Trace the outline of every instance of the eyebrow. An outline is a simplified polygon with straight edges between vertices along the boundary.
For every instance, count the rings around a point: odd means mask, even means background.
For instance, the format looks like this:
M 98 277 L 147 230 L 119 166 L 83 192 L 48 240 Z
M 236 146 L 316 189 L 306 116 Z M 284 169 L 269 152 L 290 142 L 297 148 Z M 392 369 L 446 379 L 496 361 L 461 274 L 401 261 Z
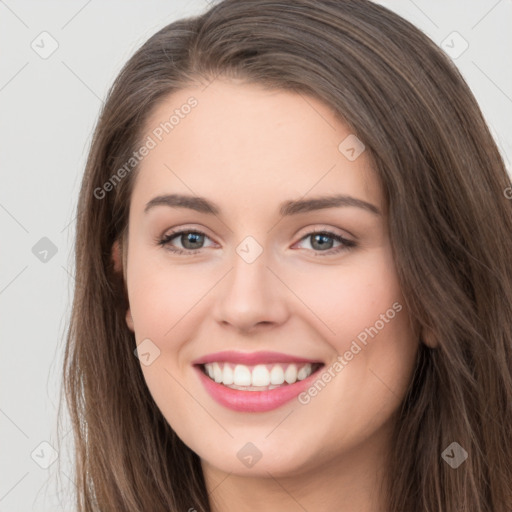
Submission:
M 347 195 L 322 196 L 308 199 L 291 200 L 281 203 L 279 210 L 281 216 L 287 216 L 329 208 L 340 207 L 358 207 L 378 216 L 382 215 L 380 210 L 375 205 L 360 199 Z M 220 207 L 214 203 L 202 197 L 177 194 L 169 194 L 155 197 L 146 204 L 144 211 L 146 213 L 153 208 L 159 206 L 165 206 L 175 208 L 187 208 L 201 213 L 217 215 L 221 212 Z

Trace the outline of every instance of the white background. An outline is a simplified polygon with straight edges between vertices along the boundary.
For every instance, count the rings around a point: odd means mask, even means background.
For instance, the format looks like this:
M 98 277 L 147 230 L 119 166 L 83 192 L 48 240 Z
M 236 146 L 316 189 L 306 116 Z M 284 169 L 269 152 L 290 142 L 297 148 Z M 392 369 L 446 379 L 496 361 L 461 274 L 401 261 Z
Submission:
M 0 221 L 2 232 L 0 264 L 1 347 L 0 368 L 0 512 L 11 512 L 72 510 L 69 451 L 60 449 L 61 469 L 56 462 L 44 470 L 31 457 L 43 464 L 51 461 L 51 445 L 56 448 L 56 423 L 64 342 L 73 289 L 73 266 L 74 214 L 81 178 L 92 133 L 103 98 L 122 65 L 149 36 L 175 19 L 200 13 L 209 8 L 206 0 L 167 0 L 109 1 L 89 0 L 47 1 L 0 0 L 0 142 Z M 512 156 L 512 0 L 465 0 L 399 0 L 380 2 L 408 19 L 425 32 L 439 45 L 455 30 L 469 43 L 469 48 L 455 60 L 480 104 L 510 171 Z M 58 42 L 58 48 L 49 58 L 43 59 L 30 47 L 42 31 L 46 31 Z M 33 254 L 32 249 L 43 236 L 49 238 L 56 248 L 56 254 L 44 263 Z M 58 475 L 69 494 L 55 494 Z M 71 441 L 71 433 L 64 441 Z

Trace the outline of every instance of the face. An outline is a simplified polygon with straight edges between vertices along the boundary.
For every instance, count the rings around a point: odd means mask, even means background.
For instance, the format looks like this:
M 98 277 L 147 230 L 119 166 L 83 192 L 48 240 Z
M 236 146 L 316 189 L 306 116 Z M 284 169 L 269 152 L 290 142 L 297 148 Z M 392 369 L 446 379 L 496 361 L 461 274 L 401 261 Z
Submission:
M 130 204 L 126 276 L 130 307 L 126 319 L 138 343 L 141 367 L 151 395 L 176 434 L 202 459 L 203 466 L 242 475 L 293 475 L 335 465 L 335 460 L 378 452 L 385 444 L 396 411 L 410 380 L 418 347 L 399 286 L 390 243 L 382 191 L 368 155 L 353 134 L 324 103 L 310 97 L 217 78 L 209 87 L 189 87 L 168 97 L 155 109 L 145 127 L 146 154 L 140 164 Z M 325 203 L 320 200 L 338 196 L 342 199 Z

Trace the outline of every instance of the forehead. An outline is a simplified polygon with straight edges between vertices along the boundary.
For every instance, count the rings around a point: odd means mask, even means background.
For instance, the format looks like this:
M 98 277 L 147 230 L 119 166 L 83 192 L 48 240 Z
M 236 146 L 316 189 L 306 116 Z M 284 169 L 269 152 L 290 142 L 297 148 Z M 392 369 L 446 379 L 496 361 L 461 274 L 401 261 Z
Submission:
M 253 205 L 312 195 L 331 193 L 349 193 L 381 207 L 381 191 L 368 156 L 364 150 L 355 160 L 347 159 L 346 146 L 357 144 L 354 134 L 336 115 L 329 106 L 313 97 L 288 91 L 266 89 L 259 85 L 217 79 L 207 86 L 185 88 L 169 95 L 158 104 L 146 121 L 142 138 L 151 148 L 140 162 L 131 204 L 149 200 L 152 195 L 177 192 L 203 196 L 249 208 Z

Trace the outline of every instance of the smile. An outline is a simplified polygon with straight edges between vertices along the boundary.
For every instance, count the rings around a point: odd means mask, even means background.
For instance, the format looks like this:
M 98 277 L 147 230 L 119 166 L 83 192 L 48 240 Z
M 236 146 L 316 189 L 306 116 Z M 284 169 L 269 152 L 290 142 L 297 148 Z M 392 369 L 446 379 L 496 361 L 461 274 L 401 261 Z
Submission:
M 260 391 L 274 389 L 282 385 L 289 385 L 307 378 L 321 366 L 321 363 L 313 363 L 297 364 L 293 363 L 287 364 L 277 363 L 252 365 L 234 364 L 226 362 L 215 362 L 203 365 L 203 371 L 211 379 L 218 383 L 233 389 L 256 391 Z
M 311 385 L 320 369 L 325 366 L 322 362 L 271 352 L 246 353 L 227 351 L 203 357 L 193 362 L 193 366 L 197 373 L 207 393 L 218 403 L 225 407 L 238 412 L 263 412 L 275 409 L 292 400 Z

